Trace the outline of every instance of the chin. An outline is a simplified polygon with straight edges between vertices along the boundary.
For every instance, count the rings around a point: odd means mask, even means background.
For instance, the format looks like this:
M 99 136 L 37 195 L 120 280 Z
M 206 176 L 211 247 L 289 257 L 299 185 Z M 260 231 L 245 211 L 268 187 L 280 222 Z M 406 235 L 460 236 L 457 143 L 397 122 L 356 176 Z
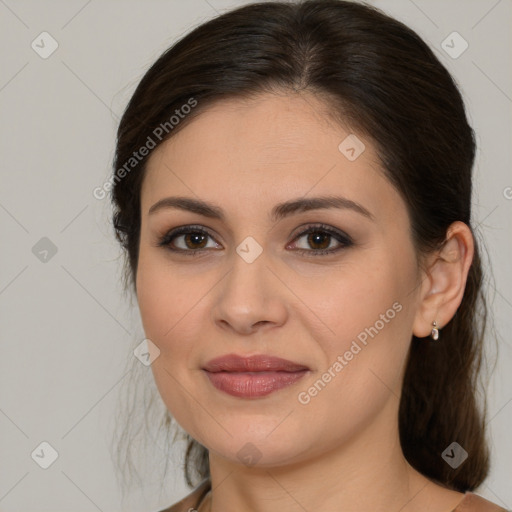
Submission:
M 278 442 L 251 440 L 245 436 L 244 438 L 236 439 L 228 445 L 219 445 L 218 442 L 211 446 L 210 451 L 231 462 L 245 466 L 249 468 L 269 468 L 278 467 L 292 463 L 299 462 L 305 454 L 298 452 L 297 447 L 301 446 L 300 442 L 285 444 Z
M 285 415 L 278 418 L 265 418 L 259 422 L 254 420 L 240 421 L 230 423 L 219 417 L 219 421 L 231 435 L 223 431 L 223 435 L 218 435 L 219 428 L 201 432 L 196 439 L 212 452 L 223 458 L 235 463 L 244 465 L 248 467 L 258 467 L 263 468 L 278 467 L 286 464 L 299 462 L 308 455 L 306 448 L 314 444 L 313 439 L 307 439 L 304 435 L 304 426 L 294 425 L 289 418 L 281 423 Z M 308 438 L 314 435 L 313 431 L 308 433 Z

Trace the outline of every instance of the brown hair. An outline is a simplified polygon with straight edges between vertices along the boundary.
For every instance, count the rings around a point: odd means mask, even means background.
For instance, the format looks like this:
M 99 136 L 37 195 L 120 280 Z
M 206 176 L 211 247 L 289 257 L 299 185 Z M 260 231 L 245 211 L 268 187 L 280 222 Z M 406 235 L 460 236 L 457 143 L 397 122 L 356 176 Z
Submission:
M 373 7 L 343 0 L 309 0 L 301 2 L 275 2 L 255 3 L 227 12 L 197 27 L 162 54 L 142 78 L 125 111 L 119 126 L 114 168 L 119 170 L 155 133 L 156 128 L 167 122 L 167 131 L 156 145 L 171 137 L 214 102 L 223 98 L 248 97 L 265 92 L 310 91 L 323 99 L 339 122 L 347 123 L 374 142 L 386 176 L 404 198 L 410 216 L 412 236 L 418 255 L 424 255 L 443 244 L 449 224 L 459 220 L 471 227 L 472 170 L 475 153 L 475 138 L 467 119 L 462 97 L 450 74 L 416 32 Z M 412 337 L 399 410 L 399 429 L 403 453 L 412 466 L 428 477 L 462 493 L 478 486 L 488 474 L 489 458 L 484 429 L 485 399 L 477 394 L 487 310 L 482 290 L 482 272 L 478 242 L 475 238 L 475 252 L 462 302 L 453 319 L 442 330 L 442 339 L 436 344 Z M 147 156 L 121 177 L 115 175 L 112 197 L 116 235 L 127 253 L 125 280 L 135 288 L 140 228 L 140 194 Z M 185 468 L 187 483 L 191 486 L 209 475 L 208 451 L 189 436 Z M 441 452 L 455 440 L 469 453 L 469 458 L 455 470 L 442 459 Z M 193 99 L 198 105 L 171 128 L 168 123 L 170 116 Z M 168 414 L 164 422 L 166 429 L 172 420 Z

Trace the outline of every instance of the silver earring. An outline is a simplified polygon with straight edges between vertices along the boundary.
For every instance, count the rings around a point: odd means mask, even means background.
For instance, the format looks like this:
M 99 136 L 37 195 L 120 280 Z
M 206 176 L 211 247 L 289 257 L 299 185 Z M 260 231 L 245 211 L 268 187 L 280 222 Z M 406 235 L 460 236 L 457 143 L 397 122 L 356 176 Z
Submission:
M 438 330 L 436 321 L 433 321 L 432 324 L 431 338 L 435 341 L 437 341 L 439 338 L 439 328 Z

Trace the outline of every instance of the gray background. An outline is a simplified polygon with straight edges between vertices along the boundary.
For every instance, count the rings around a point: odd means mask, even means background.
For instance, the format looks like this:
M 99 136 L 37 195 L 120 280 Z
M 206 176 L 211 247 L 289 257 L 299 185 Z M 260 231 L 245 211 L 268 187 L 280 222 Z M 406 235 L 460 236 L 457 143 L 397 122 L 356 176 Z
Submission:
M 0 371 L 0 511 L 152 511 L 169 505 L 188 492 L 180 468 L 182 453 L 177 449 L 168 478 L 163 482 L 156 472 L 144 470 L 142 485 L 134 485 L 123 504 L 108 449 L 120 391 L 127 384 L 126 362 L 133 358 L 133 349 L 144 337 L 137 311 L 122 294 L 119 250 L 109 224 L 110 206 L 107 199 L 96 200 L 91 191 L 105 182 L 111 170 L 117 122 L 133 90 L 149 65 L 175 40 L 201 22 L 229 8 L 251 2 L 219 0 L 113 1 L 26 1 L 0 0 L 0 45 L 1 167 L 0 214 L 1 235 L 0 300 L 1 356 Z M 429 43 L 460 84 L 479 143 L 475 181 L 474 216 L 486 241 L 496 283 L 490 285 L 491 308 L 500 340 L 497 367 L 489 382 L 489 427 L 492 439 L 493 461 L 491 475 L 478 492 L 501 505 L 512 509 L 512 443 L 510 432 L 512 413 L 512 296 L 511 257 L 512 183 L 511 166 L 512 46 L 511 42 L 512 0 L 381 0 L 372 3 L 409 25 Z M 455 30 L 470 44 L 465 53 L 454 59 L 443 50 L 440 43 Z M 30 455 L 45 440 L 58 452 L 58 459 L 47 469 L 42 469 Z M 59 43 L 56 51 L 44 60 L 30 45 L 45 30 Z M 47 246 L 50 239 L 58 252 L 35 255 Z M 489 356 L 495 355 L 494 345 L 489 345 Z

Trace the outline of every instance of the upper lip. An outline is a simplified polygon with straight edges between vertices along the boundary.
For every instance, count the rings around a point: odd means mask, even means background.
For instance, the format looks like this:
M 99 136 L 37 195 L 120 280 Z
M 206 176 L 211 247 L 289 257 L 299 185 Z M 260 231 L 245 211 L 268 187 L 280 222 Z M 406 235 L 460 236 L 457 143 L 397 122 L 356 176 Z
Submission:
M 210 360 L 202 369 L 211 372 L 219 372 L 223 371 L 230 372 L 252 372 L 277 371 L 294 372 L 304 370 L 310 370 L 307 366 L 284 359 L 268 355 L 240 356 L 236 354 L 228 354 Z

